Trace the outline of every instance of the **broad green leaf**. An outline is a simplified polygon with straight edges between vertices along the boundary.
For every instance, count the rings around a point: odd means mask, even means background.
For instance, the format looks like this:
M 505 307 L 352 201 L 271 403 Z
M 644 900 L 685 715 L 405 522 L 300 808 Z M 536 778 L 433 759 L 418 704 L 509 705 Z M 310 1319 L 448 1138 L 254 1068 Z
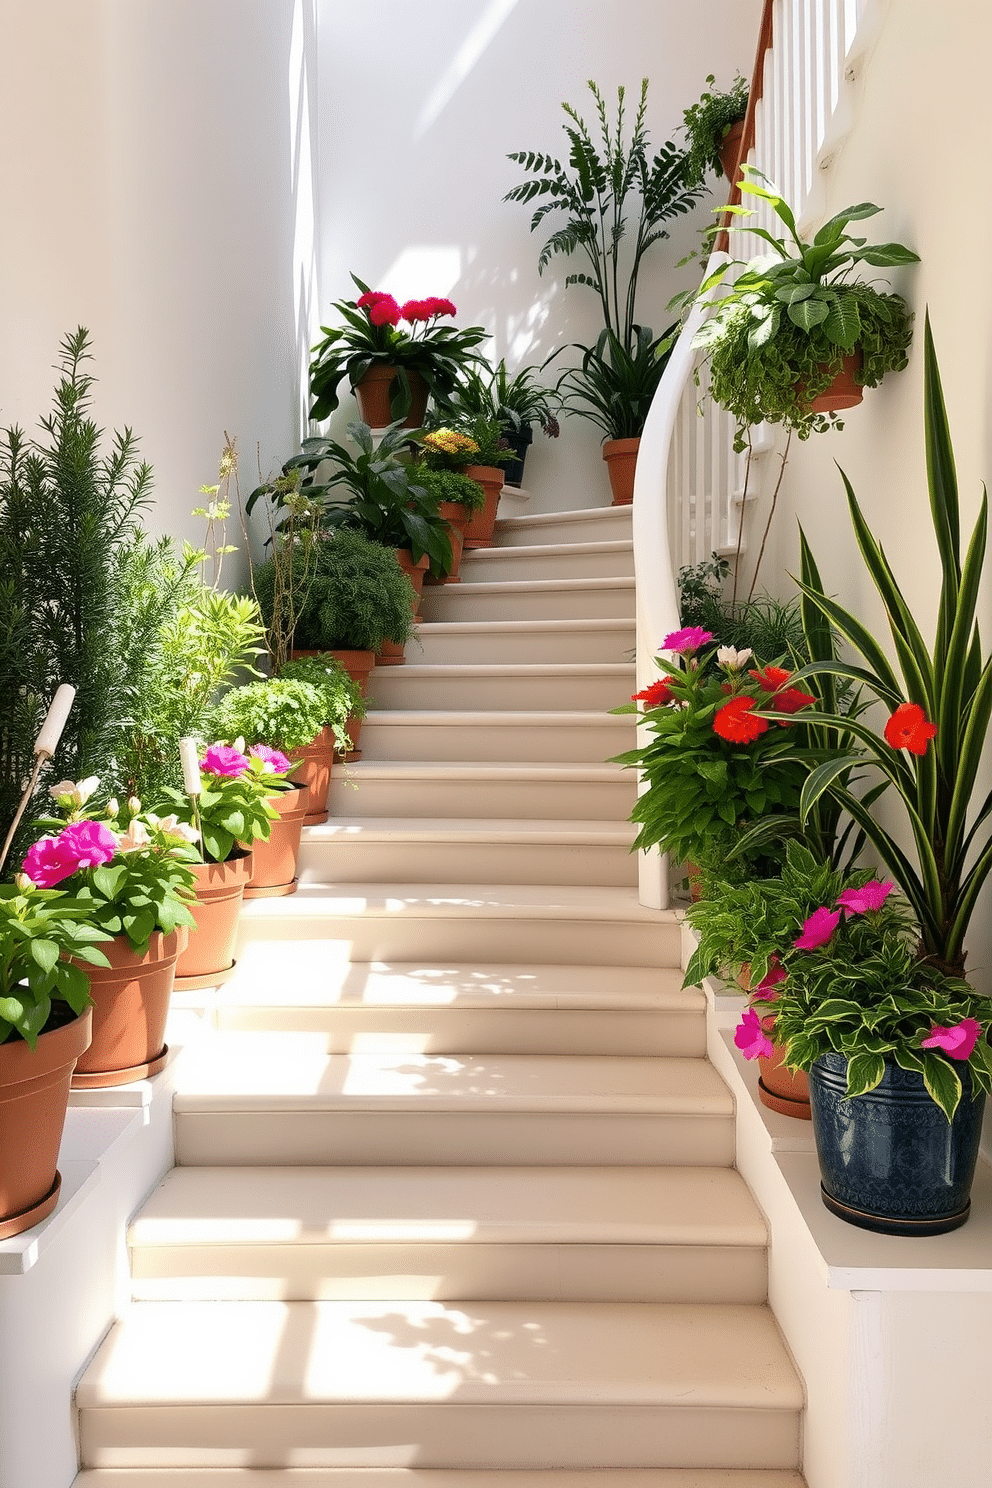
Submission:
M 788 308 L 788 318 L 801 329 L 808 331 L 825 321 L 830 313 L 829 307 L 820 299 L 805 298 L 797 302 L 791 303 Z
M 30 954 L 37 964 L 46 972 L 50 972 L 58 961 L 60 953 L 59 946 L 54 941 L 36 938 L 31 940 L 29 944 Z
M 846 1093 L 847 1097 L 858 1097 L 877 1087 L 884 1075 L 885 1061 L 880 1055 L 867 1053 L 853 1053 L 849 1059 Z
M 953 1118 L 961 1097 L 962 1089 L 959 1077 L 942 1057 L 925 1051 L 923 1055 L 923 1077 L 926 1088 L 932 1098 L 941 1108 L 950 1122 Z

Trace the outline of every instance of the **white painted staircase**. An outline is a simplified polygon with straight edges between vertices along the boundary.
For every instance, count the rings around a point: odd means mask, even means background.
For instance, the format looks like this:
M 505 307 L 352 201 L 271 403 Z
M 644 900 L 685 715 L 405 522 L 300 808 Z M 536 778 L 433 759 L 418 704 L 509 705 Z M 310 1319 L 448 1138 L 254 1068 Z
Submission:
M 130 1235 L 134 1301 L 86 1369 L 77 1391 L 82 1488 L 800 1488 L 800 1384 L 765 1303 L 765 1223 L 733 1166 L 733 1102 L 704 1055 L 703 996 L 682 990 L 676 917 L 639 906 L 628 816 L 634 782 L 604 760 L 630 744 L 632 720 L 604 712 L 632 692 L 633 602 L 628 509 L 504 520 L 497 548 L 466 558 L 463 583 L 429 593 L 420 644 L 405 667 L 374 672 L 361 761 L 334 778 L 330 823 L 307 831 L 297 895 L 250 905 L 238 973 L 219 995 L 215 1030 L 185 1051 L 175 1099 L 177 1165 L 135 1218 Z

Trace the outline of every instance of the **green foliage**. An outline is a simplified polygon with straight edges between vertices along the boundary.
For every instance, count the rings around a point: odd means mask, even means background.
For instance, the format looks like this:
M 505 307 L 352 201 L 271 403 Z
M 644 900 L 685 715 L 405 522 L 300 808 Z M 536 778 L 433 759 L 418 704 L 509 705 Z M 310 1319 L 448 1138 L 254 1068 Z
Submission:
M 435 509 L 442 504 L 450 503 L 461 505 L 471 512 L 481 510 L 485 504 L 485 492 L 479 483 L 458 471 L 432 469 L 422 463 L 414 467 L 413 473 L 416 483 L 424 490 Z
M 0 888 L 0 1043 L 17 1034 L 33 1048 L 47 1024 L 66 1020 L 61 1004 L 79 1016 L 90 1002 L 87 974 L 68 958 L 104 967 L 110 963 L 97 946 L 111 936 L 92 923 L 90 905 L 61 889 L 19 888 L 4 884 Z
M 512 152 L 508 158 L 523 167 L 530 177 L 507 193 L 503 200 L 539 203 L 530 219 L 533 232 L 553 213 L 565 213 L 565 223 L 546 240 L 538 261 L 539 273 L 557 256 L 583 255 L 589 270 L 567 275 L 565 285 L 581 284 L 595 291 L 601 303 L 604 327 L 629 351 L 635 335 L 637 282 L 642 261 L 649 248 L 670 236 L 663 224 L 692 210 L 701 192 L 688 184 L 686 154 L 668 141 L 652 156 L 646 121 L 648 79 L 643 79 L 630 137 L 626 140 L 626 89 L 618 86 L 615 118 L 608 117 L 606 100 L 594 81 L 588 82 L 597 115 L 598 141 L 574 107 L 567 103 L 561 105 L 570 123 L 563 125 L 570 146 L 567 166 L 552 155 L 532 151 Z
M 594 348 L 584 349 L 580 366 L 566 371 L 559 380 L 558 391 L 567 412 L 582 414 L 601 429 L 606 439 L 636 438 L 642 434 L 646 418 L 672 349 L 674 326 L 657 338 L 649 327 L 635 326 L 627 347 L 608 329 L 601 333 Z
M 344 667 L 332 654 L 325 653 L 291 660 L 285 664 L 280 673 L 281 679 L 304 682 L 317 688 L 323 694 L 325 711 L 324 722 L 332 728 L 338 748 L 343 749 L 350 746 L 345 726 L 351 716 L 361 717 L 364 713 L 364 701 L 361 689 Z
M 680 614 L 683 625 L 699 626 L 719 636 L 722 642 L 739 650 L 750 648 L 757 664 L 775 663 L 785 659 L 793 666 L 805 664 L 809 659 L 798 595 L 784 602 L 768 594 L 761 594 L 747 601 L 731 601 L 723 597 L 722 585 L 729 573 L 729 562 L 714 553 L 710 559 L 681 569 L 679 575 Z
M 438 422 L 462 428 L 462 421 L 479 417 L 498 422 L 503 434 L 517 433 L 526 424 L 538 423 L 549 437 L 558 437 L 558 401 L 556 392 L 535 380 L 540 368 L 528 366 L 520 368 L 511 379 L 502 358 L 494 369 L 481 364 L 463 369 L 450 396 L 437 400 Z
M 230 742 L 242 737 L 247 745 L 261 743 L 285 752 L 301 749 L 312 742 L 323 726 L 326 718 L 327 700 L 324 688 L 280 674 L 277 678 L 260 681 L 234 688 L 224 695 L 212 711 L 213 734 Z
M 373 542 L 362 533 L 341 526 L 330 537 L 322 537 L 314 549 L 314 572 L 299 603 L 293 644 L 300 649 L 331 650 L 348 648 L 378 650 L 385 638 L 402 645 L 411 637 L 414 590 L 398 565 L 393 551 Z M 273 564 L 260 564 L 254 579 L 263 617 L 268 615 L 272 599 Z
M 249 847 L 257 840 L 269 840 L 272 822 L 278 814 L 269 802 L 269 797 L 281 790 L 292 786 L 292 781 L 265 771 L 260 760 L 250 756 L 248 768 L 238 775 L 216 774 L 201 767 L 201 790 L 195 803 L 184 793 L 170 789 L 163 794 L 163 803 L 158 809 L 171 811 L 180 821 L 195 827 L 200 833 L 201 856 L 204 861 L 223 862 L 237 855 L 242 846 Z
M 876 386 L 888 371 L 905 368 L 913 318 L 900 296 L 880 292 L 862 280 L 850 277 L 858 266 L 893 267 L 919 262 L 916 254 L 899 243 L 872 244 L 847 232 L 850 223 L 877 215 L 881 209 L 869 201 L 846 208 L 823 225 L 810 242 L 799 237 L 793 213 L 782 197 L 752 179 L 762 173 L 744 165 L 740 191 L 767 202 L 785 226 L 787 236 L 775 237 L 763 228 L 733 228 L 755 235 L 773 250 L 748 262 L 726 261 L 702 283 L 700 296 L 721 284 L 726 292 L 707 305 L 708 315 L 693 343 L 709 353 L 712 397 L 738 420 L 737 449 L 745 448 L 747 426 L 762 421 L 782 423 L 803 439 L 838 422 L 833 415 L 813 413 L 808 406 L 840 370 L 843 357 L 859 351 L 862 361 L 854 379 L 863 386 Z M 741 216 L 753 215 L 753 209 L 738 207 L 726 209 Z
M 724 92 L 713 87 L 715 75 L 708 75 L 706 81 L 709 86 L 702 94 L 699 100 L 684 111 L 684 126 L 688 151 L 686 179 L 690 185 L 701 185 L 708 171 L 712 171 L 719 177 L 724 175 L 719 153 L 723 142 L 732 126 L 743 119 L 747 112 L 749 89 L 747 81 L 738 73 L 730 89 Z
M 266 595 L 264 604 L 259 586 L 259 567 L 248 550 L 253 595 L 265 615 L 267 648 L 273 670 L 278 672 L 289 656 L 298 618 L 307 601 L 316 570 L 317 552 L 324 512 L 320 489 L 313 486 L 312 473 L 304 459 L 299 458 L 284 465 L 280 475 L 253 490 L 244 504 L 245 527 L 260 502 L 269 534 L 265 543 L 269 554 L 263 583 Z

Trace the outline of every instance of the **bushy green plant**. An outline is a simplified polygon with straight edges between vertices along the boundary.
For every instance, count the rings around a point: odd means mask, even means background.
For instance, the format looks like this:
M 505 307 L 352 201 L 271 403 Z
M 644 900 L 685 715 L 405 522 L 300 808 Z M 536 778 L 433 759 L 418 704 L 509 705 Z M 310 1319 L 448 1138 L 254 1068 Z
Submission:
M 518 433 L 524 425 L 538 423 L 550 438 L 558 437 L 558 399 L 554 390 L 537 382 L 538 367 L 523 366 L 511 377 L 507 370 L 505 360 L 501 359 L 494 369 L 483 364 L 463 370 L 450 396 L 438 400 L 435 422 L 461 427 L 461 421 L 480 417 L 498 422 L 504 434 Z
M 415 479 L 425 492 L 435 508 L 446 503 L 461 505 L 468 511 L 481 510 L 485 504 L 485 492 L 479 483 L 458 471 L 445 469 L 433 469 L 425 464 L 418 464 L 415 468 Z
M 103 967 L 110 964 L 98 945 L 112 937 L 92 923 L 90 904 L 63 890 L 38 888 L 25 878 L 19 885 L 0 885 L 0 1045 L 13 1036 L 23 1038 L 33 1049 L 41 1032 L 82 1013 L 90 1002 L 88 977 L 76 961 Z
M 385 638 L 403 645 L 413 631 L 412 610 L 415 597 L 413 588 L 399 567 L 394 552 L 369 539 L 360 532 L 341 527 L 319 541 L 315 550 L 315 571 L 299 609 L 294 638 L 296 648 L 320 650 L 357 649 L 378 650 Z M 272 562 L 259 566 L 254 582 L 264 618 L 267 614 L 272 592 Z
M 730 89 L 724 92 L 715 88 L 715 75 L 711 74 L 706 77 L 707 86 L 698 102 L 688 107 L 683 114 L 688 155 L 686 171 L 687 182 L 692 185 L 701 185 L 710 170 L 719 177 L 724 174 L 720 157 L 720 148 L 733 125 L 744 119 L 747 112 L 749 89 L 747 81 L 738 73 Z
M 311 743 L 325 723 L 326 701 L 324 690 L 302 681 L 281 676 L 233 688 L 220 699 L 211 714 L 212 730 L 215 735 L 230 742 L 240 738 L 248 744 L 264 744 L 287 753 L 302 748 Z
M 724 597 L 722 586 L 729 573 L 729 562 L 714 553 L 710 559 L 681 569 L 679 575 L 679 605 L 682 625 L 699 627 L 720 636 L 725 644 L 739 650 L 750 649 L 758 664 L 778 663 L 785 660 L 796 667 L 810 661 L 803 624 L 799 596 L 784 601 L 767 594 L 760 594 L 749 600 L 734 601 Z
M 252 745 L 245 752 L 231 745 L 216 742 L 208 747 L 199 762 L 200 790 L 195 797 L 173 790 L 164 792 L 162 810 L 168 809 L 176 819 L 195 829 L 199 835 L 200 856 L 204 862 L 226 862 L 243 847 L 249 847 L 257 840 L 269 840 L 272 822 L 279 815 L 269 802 L 269 797 L 292 788 L 292 762 L 279 752 L 266 746 Z
M 346 727 L 349 717 L 363 717 L 365 707 L 362 691 L 341 663 L 331 653 L 319 653 L 313 656 L 301 657 L 288 661 L 280 673 L 282 679 L 304 682 L 317 688 L 323 694 L 325 711 L 324 722 L 332 728 L 338 749 L 350 748 Z
M 610 331 L 601 332 L 594 348 L 584 349 L 580 366 L 566 370 L 559 380 L 558 389 L 566 412 L 581 414 L 599 427 L 607 440 L 637 438 L 642 434 L 648 413 L 672 349 L 674 326 L 657 338 L 648 327 L 634 326 L 629 344 L 625 345 Z

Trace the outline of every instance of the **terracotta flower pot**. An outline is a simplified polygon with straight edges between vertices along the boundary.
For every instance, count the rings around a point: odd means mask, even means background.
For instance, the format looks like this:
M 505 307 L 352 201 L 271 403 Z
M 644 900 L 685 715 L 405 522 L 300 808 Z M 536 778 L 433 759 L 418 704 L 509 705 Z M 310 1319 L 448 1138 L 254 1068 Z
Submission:
M 374 429 L 383 428 L 394 421 L 390 405 L 392 384 L 399 374 L 395 366 L 373 365 L 366 372 L 354 389 L 362 419 L 367 424 Z M 411 408 L 403 423 L 404 428 L 419 428 L 423 423 L 428 397 L 427 385 L 418 372 L 406 369 L 412 398 Z
M 434 578 L 428 570 L 424 577 L 424 584 L 429 586 L 462 582 L 458 576 L 463 549 L 465 529 L 472 516 L 470 510 L 460 503 L 452 502 L 441 502 L 437 508 L 437 513 L 448 523 L 452 552 L 452 564 L 448 574 L 442 577 Z
M 91 1040 L 93 1011 L 89 1010 L 60 1027 L 40 1035 L 34 1051 L 17 1035 L 0 1045 L 0 1240 L 24 1232 L 49 1215 L 58 1203 L 61 1181 L 56 1166 L 62 1137 L 73 1069 Z
M 602 447 L 602 458 L 606 461 L 612 492 L 612 506 L 632 504 L 636 462 L 640 439 L 606 440 Z
M 758 1055 L 759 1075 L 759 1100 L 767 1107 L 781 1114 L 802 1120 L 811 1120 L 808 1077 L 805 1071 L 792 1072 L 784 1065 L 784 1049 L 776 1044 L 772 1056 Z M 775 1014 L 768 1014 L 760 1018 L 762 1029 L 774 1044 Z
M 188 936 L 184 927 L 169 934 L 153 933 L 147 951 L 139 956 L 122 935 L 99 946 L 112 965 L 107 969 L 79 963 L 89 979 L 93 1008 L 93 1037 L 88 1049 L 81 1055 L 72 1079 L 72 1088 L 111 1088 L 152 1076 L 163 1067 L 168 1053 L 164 1035 L 178 956 L 184 947 Z
M 731 125 L 719 148 L 718 153 L 723 173 L 731 187 L 735 184 L 745 120 L 741 119 Z
M 504 482 L 504 473 L 502 468 L 468 465 L 461 472 L 481 486 L 485 495 L 485 505 L 479 510 L 472 512 L 464 531 L 464 549 L 492 546 L 492 539 L 500 495 Z
M 331 649 L 329 654 L 339 661 L 352 679 L 360 687 L 363 697 L 366 693 L 368 677 L 376 662 L 375 653 L 370 650 L 348 649 Z M 353 716 L 349 718 L 346 730 L 355 747 L 339 757 L 349 762 L 359 759 L 362 752 L 356 747 L 361 727 L 361 720 L 356 720 Z M 291 652 L 293 659 L 321 654 L 317 650 L 295 649 Z
M 413 613 L 415 617 L 418 615 L 423 584 L 430 560 L 427 554 L 422 554 L 420 559 L 414 563 L 410 550 L 401 548 L 395 550 L 397 560 L 402 570 L 414 588 L 415 598 Z
M 196 876 L 195 903 L 190 907 L 197 925 L 190 929 L 188 943 L 176 962 L 175 989 L 192 990 L 225 982 L 235 969 L 234 951 L 243 895 L 253 867 L 253 857 L 250 851 L 239 850 L 237 855 L 221 863 L 192 864 Z
M 314 825 L 324 823 L 328 818 L 327 801 L 335 749 L 334 733 L 331 725 L 325 725 L 308 746 L 289 752 L 289 759 L 301 762 L 301 768 L 294 777 L 305 789 L 304 805 L 305 809 L 304 825 Z
M 863 400 L 863 389 L 854 379 L 862 364 L 862 357 L 859 351 L 843 357 L 841 369 L 827 388 L 820 394 L 809 402 L 809 411 L 819 413 L 839 412 L 858 405 Z
M 288 896 L 296 891 L 296 869 L 305 814 L 304 790 L 302 786 L 268 797 L 269 802 L 279 815 L 270 824 L 270 836 L 268 840 L 256 839 L 252 846 L 254 865 L 251 877 L 244 893 L 245 899 Z

